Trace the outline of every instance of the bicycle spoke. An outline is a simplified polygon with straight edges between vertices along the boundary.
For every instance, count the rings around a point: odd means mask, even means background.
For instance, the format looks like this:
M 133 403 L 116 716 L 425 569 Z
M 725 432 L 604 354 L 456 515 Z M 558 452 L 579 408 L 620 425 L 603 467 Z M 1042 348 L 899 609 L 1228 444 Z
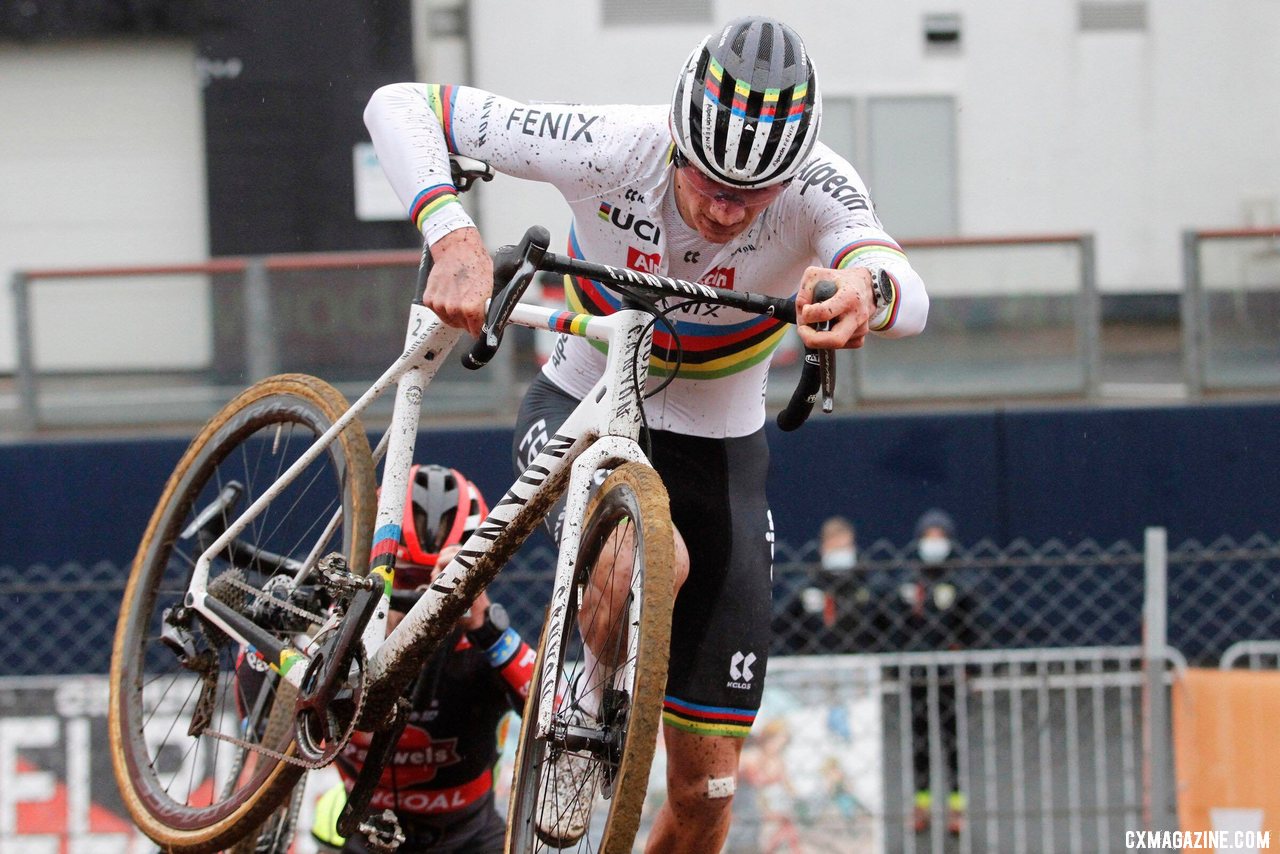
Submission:
M 270 680 L 255 689 L 263 675 L 242 660 L 241 645 L 205 617 L 180 609 L 195 567 L 211 536 L 219 536 L 348 408 L 340 393 L 318 380 L 299 374 L 267 379 L 235 398 L 201 431 L 180 460 L 143 537 L 122 608 L 112 679 L 111 747 L 114 767 L 133 820 L 164 849 L 223 848 L 234 841 L 246 816 L 260 823 L 293 789 L 302 767 L 226 740 L 257 742 L 272 751 L 283 748 L 292 734 L 292 705 L 272 713 L 281 696 Z M 287 485 L 209 566 L 208 579 L 216 597 L 283 641 L 289 639 L 290 622 L 272 622 L 281 609 L 242 607 L 261 598 L 236 581 L 258 587 L 275 574 L 278 559 L 285 568 L 313 554 L 319 537 L 351 544 L 346 557 L 353 573 L 366 572 L 374 508 L 374 471 L 366 436 L 357 424 L 340 432 L 293 484 Z M 205 528 L 188 540 L 180 535 L 208 513 Z M 195 654 L 169 649 L 171 629 Z M 195 714 L 198 734 L 188 734 Z

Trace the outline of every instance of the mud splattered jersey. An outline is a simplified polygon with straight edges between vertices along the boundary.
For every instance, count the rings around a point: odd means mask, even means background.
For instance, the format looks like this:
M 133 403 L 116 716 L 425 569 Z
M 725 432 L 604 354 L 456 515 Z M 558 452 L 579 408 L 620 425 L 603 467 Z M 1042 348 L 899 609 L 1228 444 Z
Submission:
M 395 84 L 377 90 L 365 112 L 366 123 L 387 176 L 426 239 L 433 243 L 452 230 L 472 225 L 449 180 L 449 152 L 485 160 L 500 172 L 554 185 L 568 203 L 573 215 L 566 253 L 595 262 L 678 276 L 711 285 L 784 297 L 793 295 L 807 266 L 841 268 L 856 265 L 887 270 L 896 285 L 896 299 L 873 318 L 873 333 L 894 338 L 921 331 L 929 308 L 924 286 L 897 243 L 882 228 L 861 178 L 848 162 L 820 144 L 785 189 L 742 234 L 724 245 L 706 242 L 684 224 L 674 204 L 672 145 L 666 106 L 525 104 L 474 88 L 428 84 Z M 650 427 L 705 437 L 744 436 L 760 428 L 765 418 L 765 388 L 769 364 L 787 329 L 781 321 L 728 308 L 687 303 L 674 310 L 675 334 L 658 325 L 650 367 L 651 385 L 679 370 L 663 391 L 645 402 Z M 581 399 L 604 371 L 605 359 L 597 343 L 563 335 L 543 370 L 555 384 Z M 607 314 L 619 308 L 619 298 L 592 280 L 577 278 L 565 282 L 569 308 L 590 314 Z

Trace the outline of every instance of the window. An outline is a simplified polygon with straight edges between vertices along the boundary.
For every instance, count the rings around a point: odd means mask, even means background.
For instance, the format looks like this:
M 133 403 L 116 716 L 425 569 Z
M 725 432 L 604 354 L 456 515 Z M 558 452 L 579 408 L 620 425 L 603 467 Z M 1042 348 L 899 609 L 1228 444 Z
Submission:
M 665 24 L 712 24 L 712 9 L 710 0 L 651 0 L 645 3 L 639 3 L 634 0 L 602 0 L 602 22 L 604 26 L 658 25 Z
M 1082 32 L 1093 31 L 1146 30 L 1146 3 L 1142 0 L 1131 2 L 1127 0 L 1082 0 L 1079 6 L 1079 27 Z
M 931 54 L 938 53 L 953 53 L 958 52 L 961 44 L 961 23 L 959 14 L 949 13 L 945 14 L 926 14 L 924 20 L 924 32 L 926 52 Z

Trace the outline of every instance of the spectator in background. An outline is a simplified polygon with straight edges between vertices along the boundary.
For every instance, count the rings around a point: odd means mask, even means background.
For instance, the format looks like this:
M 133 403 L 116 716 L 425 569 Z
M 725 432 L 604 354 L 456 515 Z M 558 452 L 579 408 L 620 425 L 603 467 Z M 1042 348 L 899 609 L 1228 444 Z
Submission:
M 919 559 L 919 567 L 912 579 L 899 586 L 899 600 L 904 651 L 940 651 L 965 649 L 973 645 L 975 608 L 971 593 L 966 589 L 955 568 L 948 564 L 956 549 L 956 527 L 951 515 L 935 507 L 922 514 L 915 526 L 915 552 Z M 939 668 L 936 686 L 937 716 L 944 769 L 944 785 L 949 788 L 946 808 L 948 831 L 958 835 L 963 829 L 967 804 L 959 783 L 956 722 L 956 682 L 953 668 Z M 933 799 L 930 775 L 929 690 L 927 671 L 915 668 L 910 688 L 913 753 L 913 775 L 915 790 L 914 823 L 916 832 L 924 831 L 930 823 Z
M 857 539 L 854 524 L 842 516 L 832 516 L 825 520 L 820 529 L 818 552 L 820 562 L 811 572 L 806 584 L 798 590 L 792 591 L 776 616 L 775 635 L 780 639 L 785 652 L 799 654 L 842 653 L 868 651 L 861 648 L 861 612 L 867 601 L 868 593 L 856 571 L 857 559 Z

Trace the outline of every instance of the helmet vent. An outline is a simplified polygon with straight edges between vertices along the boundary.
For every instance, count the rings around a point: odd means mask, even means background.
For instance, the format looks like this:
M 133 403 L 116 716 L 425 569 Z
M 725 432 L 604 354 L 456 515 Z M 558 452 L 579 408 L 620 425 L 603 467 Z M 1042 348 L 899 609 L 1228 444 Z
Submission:
M 758 52 L 756 59 L 758 63 L 768 63 L 772 60 L 772 56 L 774 36 L 774 28 L 768 24 L 764 24 L 761 29 L 761 35 Z

